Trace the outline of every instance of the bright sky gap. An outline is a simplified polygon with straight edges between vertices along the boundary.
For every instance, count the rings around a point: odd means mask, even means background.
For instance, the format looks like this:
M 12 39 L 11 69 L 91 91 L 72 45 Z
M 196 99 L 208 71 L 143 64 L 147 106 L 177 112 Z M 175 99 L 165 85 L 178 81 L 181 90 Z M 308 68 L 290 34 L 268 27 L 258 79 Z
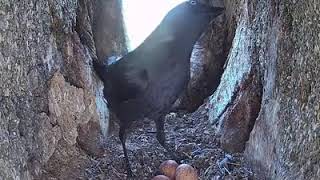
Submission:
M 129 51 L 134 49 L 143 42 L 146 38 L 156 27 L 161 21 L 168 11 L 185 0 L 122 0 L 123 6 L 123 11 L 124 21 L 126 29 L 126 32 L 128 40 L 128 47 Z

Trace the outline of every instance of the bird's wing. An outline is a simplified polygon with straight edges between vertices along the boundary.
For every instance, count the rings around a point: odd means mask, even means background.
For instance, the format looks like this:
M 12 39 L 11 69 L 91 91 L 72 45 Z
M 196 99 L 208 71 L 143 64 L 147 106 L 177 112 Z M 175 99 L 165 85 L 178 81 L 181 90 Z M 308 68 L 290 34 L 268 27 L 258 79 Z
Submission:
M 145 91 L 149 84 L 149 80 L 148 71 L 144 68 L 138 64 L 134 54 L 129 53 L 129 54 L 121 59 L 115 63 L 107 67 L 107 77 L 108 75 L 107 81 L 108 81 L 106 89 L 109 91 L 112 99 L 115 98 L 115 101 L 119 103 L 127 100 L 136 98 L 137 96 Z

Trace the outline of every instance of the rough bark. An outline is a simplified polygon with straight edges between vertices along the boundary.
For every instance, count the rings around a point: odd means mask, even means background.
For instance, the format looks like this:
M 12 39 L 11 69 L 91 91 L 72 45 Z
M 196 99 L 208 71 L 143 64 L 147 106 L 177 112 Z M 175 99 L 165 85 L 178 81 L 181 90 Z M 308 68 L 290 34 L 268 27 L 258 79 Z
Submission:
M 319 166 L 320 144 L 320 140 L 319 129 L 320 125 L 319 110 L 319 68 L 320 50 L 319 48 L 320 40 L 319 36 L 320 30 L 319 26 L 320 22 L 320 2 L 308 0 L 299 2 L 285 1 L 281 3 L 276 3 L 271 1 L 260 7 L 267 17 L 263 32 L 265 36 L 263 40 L 260 62 L 264 71 L 264 90 L 262 102 L 262 108 L 252 133 L 247 147 L 246 154 L 249 161 L 268 177 L 275 179 L 318 179 L 320 174 Z
M 209 119 L 212 123 L 217 125 L 219 133 L 221 136 L 221 143 L 225 150 L 232 152 L 240 152 L 244 150 L 245 143 L 248 139 L 251 130 L 260 108 L 260 98 L 261 86 L 259 73 L 255 57 L 256 55 L 255 35 L 248 12 L 251 11 L 246 3 L 247 2 L 238 2 L 238 4 L 229 4 L 231 9 L 242 7 L 240 12 L 237 16 L 237 26 L 231 49 L 228 58 L 225 71 L 222 76 L 220 85 L 210 99 L 209 106 Z
M 4 179 L 45 179 L 49 177 L 61 179 L 72 179 L 83 176 L 85 167 L 90 160 L 88 154 L 101 155 L 102 134 L 106 134 L 108 122 L 106 105 L 102 96 L 102 84 L 94 75 L 91 69 L 91 61 L 96 58 L 96 53 L 92 29 L 95 3 L 86 1 L 75 1 L 56 0 L 42 1 L 31 0 L 25 1 L 14 1 L 0 0 L 0 9 L 0 112 L 0 177 Z M 111 39 L 110 45 L 106 45 L 110 50 L 119 51 L 115 46 L 123 46 L 123 40 Z M 121 12 L 118 6 L 113 8 L 116 12 Z M 104 19 L 109 19 L 112 13 Z
M 288 1 L 276 2 L 271 0 L 265 1 L 244 1 L 239 2 L 238 8 L 240 12 L 234 40 L 228 59 L 228 64 L 216 92 L 211 96 L 209 106 L 210 112 L 209 116 L 211 121 L 217 123 L 223 138 L 227 136 L 227 140 L 222 138 L 222 144 L 229 140 L 226 149 L 236 149 L 246 144 L 245 154 L 247 160 L 259 176 L 268 179 L 316 179 L 320 176 L 319 163 L 320 147 L 319 129 L 320 125 L 319 110 L 319 67 L 320 49 L 319 26 L 320 22 L 319 15 L 320 3 L 316 1 Z M 243 96 L 250 100 L 259 95 L 262 91 L 261 102 L 250 104 L 251 108 L 259 107 L 260 111 L 254 119 L 255 123 L 252 131 L 249 137 L 250 127 L 241 130 L 241 126 L 222 126 L 226 124 L 238 123 L 243 125 L 247 123 L 247 116 L 235 118 L 230 111 L 245 107 L 238 98 Z M 254 87 L 261 90 L 248 97 L 244 96 L 248 93 L 241 85 L 249 79 L 253 71 L 257 78 Z M 245 140 L 241 139 L 239 135 L 233 136 L 235 130 L 250 138 Z M 236 139 L 241 140 L 239 145 Z M 242 111 L 249 115 L 248 111 Z
M 121 1 L 117 0 L 96 0 L 95 4 L 93 26 L 93 33 L 95 41 L 95 46 L 97 50 L 97 55 L 99 60 L 105 60 L 107 57 L 123 55 L 127 52 L 127 48 L 125 43 L 126 41 L 123 23 L 123 19 L 121 7 Z

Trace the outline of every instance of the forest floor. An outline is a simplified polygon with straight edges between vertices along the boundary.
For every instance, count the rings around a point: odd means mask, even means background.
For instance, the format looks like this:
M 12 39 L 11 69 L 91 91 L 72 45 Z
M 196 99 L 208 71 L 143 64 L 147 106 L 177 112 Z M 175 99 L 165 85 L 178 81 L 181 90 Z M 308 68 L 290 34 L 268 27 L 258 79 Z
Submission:
M 252 179 L 253 175 L 250 169 L 247 169 L 241 154 L 227 154 L 219 147 L 219 140 L 216 134 L 216 129 L 208 123 L 208 111 L 203 104 L 195 113 L 171 113 L 166 116 L 165 131 L 166 129 L 166 140 L 173 148 L 175 153 L 179 158 L 178 163 L 185 163 L 191 165 L 198 171 L 199 179 L 207 180 L 230 179 Z M 159 166 L 163 161 L 171 159 L 170 155 L 158 142 L 155 136 L 156 129 L 153 121 L 145 119 L 138 123 L 134 129 L 127 137 L 126 145 L 127 145 L 131 167 L 136 179 L 140 180 L 144 179 L 149 180 L 154 176 L 159 174 Z M 86 169 L 86 176 L 90 179 L 102 179 L 119 180 L 126 179 L 126 170 L 124 161 L 124 157 L 121 145 L 117 133 L 109 137 L 106 149 L 107 152 L 103 158 L 93 158 L 93 163 L 91 167 Z

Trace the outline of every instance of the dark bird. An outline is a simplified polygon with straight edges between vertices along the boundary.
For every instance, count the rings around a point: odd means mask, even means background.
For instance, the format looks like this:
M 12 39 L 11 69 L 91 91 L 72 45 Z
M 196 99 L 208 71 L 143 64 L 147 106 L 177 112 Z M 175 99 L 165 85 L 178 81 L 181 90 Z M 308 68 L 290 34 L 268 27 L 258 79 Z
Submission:
M 224 8 L 216 7 L 210 7 L 194 0 L 181 3 L 169 12 L 158 26 L 146 39 L 139 47 L 111 65 L 94 61 L 93 64 L 95 70 L 104 83 L 104 95 L 108 102 L 108 106 L 116 115 L 120 122 L 120 126 L 119 137 L 123 147 L 125 159 L 127 167 L 128 176 L 132 176 L 125 143 L 126 137 L 126 130 L 128 130 L 134 121 L 146 117 L 154 120 L 157 128 L 157 138 L 160 144 L 165 147 L 164 120 L 164 116 L 169 112 L 172 105 L 187 86 L 190 76 L 190 58 L 192 51 L 194 45 L 204 31 L 212 20 L 223 12 Z

